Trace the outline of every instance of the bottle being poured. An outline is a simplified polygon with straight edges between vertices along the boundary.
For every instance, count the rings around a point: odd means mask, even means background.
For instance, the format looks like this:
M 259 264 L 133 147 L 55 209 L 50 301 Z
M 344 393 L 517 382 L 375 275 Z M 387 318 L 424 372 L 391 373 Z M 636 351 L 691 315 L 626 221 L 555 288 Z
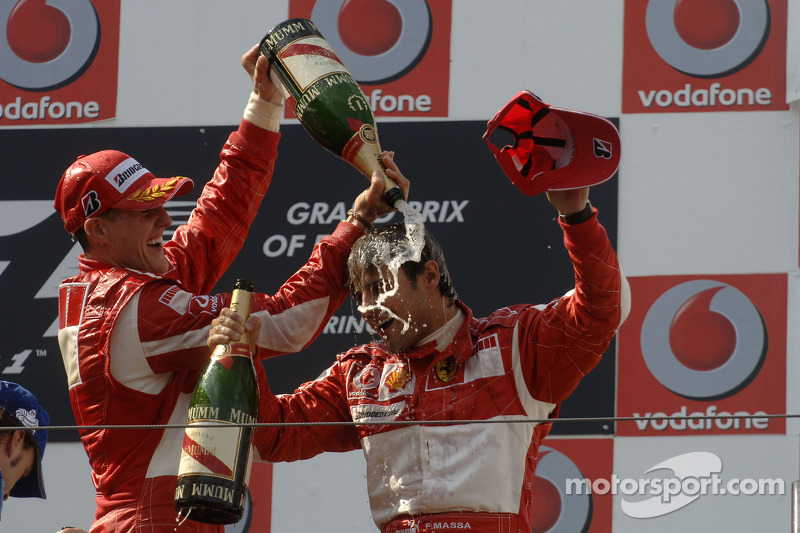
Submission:
M 296 18 L 282 22 L 271 29 L 261 41 L 259 51 L 270 59 L 270 75 L 275 85 L 283 90 L 287 103 L 306 131 L 329 152 L 351 164 L 369 179 L 375 171 L 381 172 L 386 180 L 385 200 L 391 207 L 398 207 L 397 202 L 405 199 L 401 188 L 386 175 L 373 113 L 366 97 L 358 84 L 314 24 L 308 19 Z

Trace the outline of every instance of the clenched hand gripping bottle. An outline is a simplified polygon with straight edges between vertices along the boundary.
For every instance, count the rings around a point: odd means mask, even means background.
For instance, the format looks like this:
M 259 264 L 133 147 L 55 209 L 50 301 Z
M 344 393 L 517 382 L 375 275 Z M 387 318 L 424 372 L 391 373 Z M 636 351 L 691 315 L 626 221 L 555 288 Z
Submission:
M 391 207 L 396 201 L 405 199 L 402 191 L 391 179 L 385 176 L 385 168 L 381 156 L 374 116 L 364 93 L 323 36 L 311 21 L 303 18 L 294 18 L 281 23 L 272 28 L 261 41 L 259 51 L 270 59 L 270 76 L 277 87 L 282 88 L 288 104 L 292 107 L 297 118 L 309 134 L 328 151 L 348 162 L 369 178 L 377 170 L 386 177 L 386 187 L 385 199 Z
M 254 427 L 244 427 L 239 424 L 254 424 L 258 418 L 258 391 L 254 364 L 250 351 L 249 337 L 246 331 L 238 342 L 217 346 L 214 350 L 211 359 L 194 388 L 191 399 L 181 455 L 175 500 L 175 507 L 181 517 L 212 524 L 228 524 L 237 522 L 243 515 L 252 460 L 251 449 Z M 253 283 L 240 279 L 235 282 L 230 308 L 246 320 L 249 316 Z

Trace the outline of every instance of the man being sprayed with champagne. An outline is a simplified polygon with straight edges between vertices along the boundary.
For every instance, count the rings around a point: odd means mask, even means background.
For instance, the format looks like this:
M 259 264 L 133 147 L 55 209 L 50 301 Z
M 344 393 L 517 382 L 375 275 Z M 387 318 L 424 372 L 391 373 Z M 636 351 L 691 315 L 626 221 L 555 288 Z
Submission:
M 73 412 L 79 426 L 92 426 L 79 432 L 91 466 L 97 506 L 91 533 L 156 531 L 221 533 L 223 526 L 187 520 L 177 524 L 174 502 L 184 429 L 158 427 L 185 423 L 192 389 L 210 357 L 205 343 L 211 321 L 222 307 L 230 304 L 231 293 L 209 295 L 241 248 L 272 177 L 283 107 L 281 94 L 267 76 L 268 62 L 254 47 L 242 56 L 242 65 L 253 80 L 253 90 L 238 129 L 229 136 L 213 178 L 207 183 L 187 224 L 180 226 L 168 242 L 162 238 L 173 222 L 163 205 L 174 196 L 187 193 L 193 184 L 187 177 L 158 178 L 127 154 L 111 149 L 80 157 L 66 170 L 57 188 L 55 206 L 67 229 L 82 245 L 79 274 L 64 281 L 59 289 L 59 342 L 66 371 Z M 308 262 L 273 295 L 254 294 L 250 315 L 264 323 L 256 340 L 262 357 L 298 351 L 311 344 L 346 297 L 346 260 L 353 243 L 375 219 L 392 210 L 383 200 L 384 179 L 376 174 L 370 187 L 356 198 L 350 216 L 316 245 Z M 408 186 L 387 152 L 382 156 L 388 170 L 407 194 Z M 107 425 L 129 425 L 146 427 L 108 429 Z
M 540 445 L 552 426 L 540 421 L 557 418 L 561 403 L 572 393 L 583 376 L 597 364 L 629 311 L 629 287 L 596 210 L 588 201 L 589 187 L 565 190 L 547 190 L 547 198 L 560 215 L 559 222 L 575 273 L 575 288 L 545 305 L 516 304 L 501 308 L 485 318 L 477 318 L 457 296 L 441 247 L 426 229 L 422 247 L 416 249 L 404 223 L 388 225 L 367 233 L 355 243 L 348 261 L 351 289 L 361 314 L 380 339 L 339 354 L 333 364 L 316 380 L 303 384 L 291 394 L 274 396 L 264 379 L 261 385 L 260 422 L 292 424 L 260 427 L 254 441 L 261 459 L 274 462 L 306 459 L 326 451 L 364 450 L 368 491 L 373 520 L 382 533 L 430 533 L 452 528 L 489 533 L 530 532 L 532 520 L 532 484 Z M 261 327 L 223 310 L 209 335 L 209 345 L 235 340 L 243 330 Z M 577 148 L 594 132 L 576 129 L 569 135 Z M 547 169 L 557 170 L 561 158 L 548 156 Z M 579 157 L 566 157 L 563 162 L 581 162 Z M 347 422 L 356 424 L 325 425 L 332 422 Z

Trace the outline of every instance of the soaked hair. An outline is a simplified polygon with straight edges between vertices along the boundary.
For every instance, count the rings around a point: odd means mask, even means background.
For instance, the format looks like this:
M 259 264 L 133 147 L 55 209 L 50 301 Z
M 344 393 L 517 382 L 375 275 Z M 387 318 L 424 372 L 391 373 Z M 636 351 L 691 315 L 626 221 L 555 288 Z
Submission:
M 354 291 L 354 281 L 359 279 L 361 272 L 370 266 L 374 266 L 379 269 L 387 262 L 385 250 L 389 250 L 389 261 L 393 260 L 400 254 L 399 250 L 407 250 L 410 245 L 406 232 L 406 226 L 404 222 L 397 222 L 371 230 L 357 240 L 354 244 L 348 258 L 349 290 Z M 450 304 L 454 303 L 458 296 L 453 286 L 451 277 L 440 245 L 431 232 L 424 229 L 424 244 L 419 261 L 406 261 L 400 266 L 410 283 L 415 286 L 417 278 L 424 272 L 426 262 L 432 260 L 437 263 L 440 273 L 440 279 L 437 287 L 440 293 L 447 298 Z

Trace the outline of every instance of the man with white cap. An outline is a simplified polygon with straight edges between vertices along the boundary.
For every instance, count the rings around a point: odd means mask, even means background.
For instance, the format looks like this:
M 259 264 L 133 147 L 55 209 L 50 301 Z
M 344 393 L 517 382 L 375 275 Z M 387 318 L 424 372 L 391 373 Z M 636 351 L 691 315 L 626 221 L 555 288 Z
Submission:
M 47 441 L 47 430 L 37 428 L 49 425 L 49 415 L 39 404 L 34 395 L 22 386 L 12 382 L 0 381 L 0 485 L 4 500 L 10 497 L 31 497 L 46 498 L 41 463 Z M 2 500 L 0 500 L 0 512 L 2 509 Z
M 151 427 L 107 429 L 103 426 L 185 424 L 192 388 L 210 356 L 205 341 L 212 319 L 231 301 L 230 293 L 208 295 L 239 252 L 272 176 L 283 106 L 280 93 L 267 76 L 268 63 L 255 47 L 242 56 L 242 64 L 254 80 L 254 89 L 238 130 L 231 134 L 221 153 L 221 163 L 203 191 L 187 224 L 179 227 L 170 241 L 163 241 L 164 231 L 173 223 L 163 205 L 172 197 L 188 193 L 194 184 L 186 177 L 158 178 L 129 155 L 110 149 L 80 157 L 66 170 L 57 188 L 55 204 L 67 231 L 83 245 L 79 274 L 63 282 L 59 290 L 59 338 L 74 415 L 79 426 L 93 426 L 80 432 L 91 466 L 97 506 L 91 533 L 119 531 L 222 532 L 222 526 L 185 520 L 177 523 L 174 499 L 184 429 Z M 316 245 L 309 261 L 273 295 L 254 294 L 250 313 L 264 323 L 258 341 L 264 357 L 299 351 L 313 341 L 345 298 L 346 259 L 352 244 L 372 221 L 392 210 L 382 199 L 384 180 L 376 174 L 370 187 L 357 197 L 347 219 Z M 390 175 L 407 191 L 408 185 L 387 151 L 383 157 Z

